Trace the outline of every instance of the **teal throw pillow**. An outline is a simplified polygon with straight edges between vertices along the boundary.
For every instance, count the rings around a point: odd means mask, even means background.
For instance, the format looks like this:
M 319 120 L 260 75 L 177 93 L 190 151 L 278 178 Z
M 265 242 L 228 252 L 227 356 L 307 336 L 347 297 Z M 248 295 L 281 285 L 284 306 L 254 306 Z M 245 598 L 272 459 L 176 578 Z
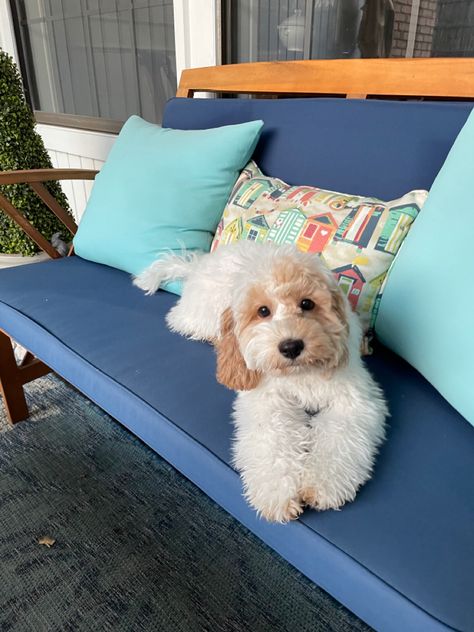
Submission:
M 137 116 L 132 116 L 125 124 L 96 180 L 74 241 L 75 253 L 86 259 L 118 268 L 132 274 L 138 274 L 164 253 L 183 249 L 208 251 L 227 200 L 240 172 L 249 160 L 257 143 L 263 124 L 261 120 L 204 130 L 180 130 L 164 128 L 147 122 Z M 179 292 L 180 283 L 167 284 L 167 290 Z
M 381 341 L 400 355 L 421 372 L 458 411 L 474 425 L 474 246 L 474 208 L 472 203 L 474 176 L 474 113 L 472 112 L 457 138 L 431 189 L 427 200 L 396 258 L 386 284 L 375 328 Z

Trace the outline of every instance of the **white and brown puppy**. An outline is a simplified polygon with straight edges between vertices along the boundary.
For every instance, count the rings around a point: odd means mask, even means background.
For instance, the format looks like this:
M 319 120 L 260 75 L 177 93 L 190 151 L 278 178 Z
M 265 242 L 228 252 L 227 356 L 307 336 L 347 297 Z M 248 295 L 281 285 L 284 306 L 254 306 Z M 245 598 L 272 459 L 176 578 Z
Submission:
M 180 278 L 185 280 L 182 297 L 166 318 L 171 329 L 191 338 L 212 341 L 217 349 L 217 376 L 219 381 L 238 392 L 234 405 L 235 440 L 233 446 L 234 464 L 242 475 L 246 499 L 265 519 L 280 522 L 296 519 L 305 504 L 320 510 L 336 509 L 354 498 L 359 488 L 370 478 L 377 449 L 383 439 L 387 408 L 381 391 L 368 372 L 360 357 L 361 331 L 358 319 L 330 272 L 317 256 L 299 252 L 292 246 L 242 242 L 220 248 L 212 254 L 178 257 L 174 255 L 156 262 L 135 279 L 135 284 L 149 293 L 155 292 L 163 281 Z

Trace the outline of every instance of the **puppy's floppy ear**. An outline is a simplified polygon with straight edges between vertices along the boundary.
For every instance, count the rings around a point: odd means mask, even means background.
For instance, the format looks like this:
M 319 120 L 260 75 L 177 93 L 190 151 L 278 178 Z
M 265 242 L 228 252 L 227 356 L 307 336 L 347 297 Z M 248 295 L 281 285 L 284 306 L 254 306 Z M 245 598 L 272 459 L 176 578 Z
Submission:
M 346 302 L 341 290 L 337 285 L 331 289 L 331 293 L 332 309 L 336 316 L 339 322 L 346 328 L 348 328 L 348 319 L 346 309 Z
M 239 347 L 238 341 L 235 334 L 235 324 L 231 309 L 227 308 L 224 312 L 221 318 L 221 329 L 220 336 L 215 345 L 217 353 L 217 378 L 218 382 L 231 389 L 240 391 L 247 390 L 251 390 L 257 386 L 260 380 L 260 374 L 256 371 L 248 369 Z
M 335 282 L 332 276 L 328 276 L 326 287 L 327 291 L 326 298 L 321 304 L 321 314 L 327 336 L 328 347 L 326 357 L 322 358 L 318 365 L 325 370 L 326 374 L 329 378 L 334 371 L 346 365 L 349 359 L 349 316 L 347 312 L 350 307 L 342 291 Z
M 340 288 L 336 285 L 331 291 L 332 310 L 340 324 L 341 328 L 334 340 L 335 346 L 334 368 L 340 368 L 348 363 L 349 356 L 348 340 L 349 334 L 349 322 L 347 313 L 347 309 L 351 309 Z

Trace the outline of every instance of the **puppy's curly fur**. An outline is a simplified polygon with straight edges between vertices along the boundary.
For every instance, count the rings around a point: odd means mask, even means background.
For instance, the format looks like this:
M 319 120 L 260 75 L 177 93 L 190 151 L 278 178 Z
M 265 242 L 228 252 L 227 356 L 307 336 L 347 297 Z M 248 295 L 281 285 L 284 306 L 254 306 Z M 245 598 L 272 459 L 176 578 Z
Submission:
M 213 341 L 217 350 L 217 376 L 219 381 L 238 392 L 234 405 L 235 437 L 233 447 L 233 463 L 241 474 L 247 501 L 267 520 L 282 522 L 297 518 L 305 504 L 318 509 L 336 509 L 354 498 L 359 488 L 370 478 L 377 450 L 384 437 L 384 422 L 388 413 L 383 395 L 360 359 L 361 330 L 358 319 L 331 273 L 316 256 L 300 252 L 292 246 L 243 242 L 219 248 L 211 254 L 178 257 L 173 255 L 156 262 L 135 279 L 135 284 L 151 294 L 164 281 L 179 278 L 185 279 L 181 298 L 168 314 L 167 321 L 172 330 L 194 339 Z

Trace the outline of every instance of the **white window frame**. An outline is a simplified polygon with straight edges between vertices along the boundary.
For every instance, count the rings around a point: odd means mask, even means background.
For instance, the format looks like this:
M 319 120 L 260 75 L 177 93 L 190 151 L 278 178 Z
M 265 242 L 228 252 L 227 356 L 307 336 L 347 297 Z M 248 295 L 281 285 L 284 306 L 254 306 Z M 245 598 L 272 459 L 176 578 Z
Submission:
M 0 48 L 1 48 L 11 55 L 17 64 L 19 63 L 19 57 L 15 37 L 12 17 L 10 7 L 8 0 L 0 0 Z
M 221 61 L 221 5 L 220 0 L 174 0 L 174 21 L 176 56 L 177 75 L 179 79 L 182 70 L 188 68 L 219 65 Z

